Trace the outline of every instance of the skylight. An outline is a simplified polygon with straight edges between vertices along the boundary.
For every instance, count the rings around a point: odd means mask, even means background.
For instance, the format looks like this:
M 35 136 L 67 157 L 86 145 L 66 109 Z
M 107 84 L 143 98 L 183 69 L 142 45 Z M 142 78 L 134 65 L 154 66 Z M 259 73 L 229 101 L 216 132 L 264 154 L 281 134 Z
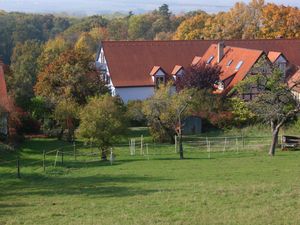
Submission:
M 211 57 L 207 60 L 207 64 L 210 64 L 214 57 L 215 56 L 209 56 Z
M 229 60 L 227 63 L 227 66 L 230 66 L 232 64 L 233 60 Z
M 239 70 L 242 65 L 244 62 L 243 61 L 239 61 L 239 62 L 236 67 L 235 70 Z

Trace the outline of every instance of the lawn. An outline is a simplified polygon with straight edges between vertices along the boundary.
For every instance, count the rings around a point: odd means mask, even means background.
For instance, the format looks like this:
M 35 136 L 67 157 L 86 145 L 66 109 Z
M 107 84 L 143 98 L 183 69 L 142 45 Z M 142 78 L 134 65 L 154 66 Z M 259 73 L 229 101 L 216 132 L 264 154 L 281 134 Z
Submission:
M 207 152 L 194 150 L 185 152 L 186 159 L 181 161 L 175 152 L 173 146 L 158 146 L 152 145 L 149 149 L 149 157 L 140 155 L 139 150 L 135 156 L 130 156 L 128 147 L 115 148 L 116 160 L 111 166 L 109 162 L 94 161 L 95 157 L 89 156 L 79 156 L 75 162 L 72 152 L 72 146 L 64 142 L 60 142 L 54 139 L 34 139 L 25 142 L 20 153 L 21 163 L 21 179 L 16 178 L 15 162 L 0 165 L 0 224 L 127 224 L 265 224 L 300 224 L 300 151 L 280 152 L 273 158 L 267 156 L 267 149 L 258 151 L 220 152 L 212 152 L 209 159 Z M 52 168 L 56 152 L 46 157 L 46 172 L 43 172 L 42 163 L 43 150 L 49 151 L 65 145 L 64 165 L 61 165 L 61 156 L 58 157 L 56 168 Z M 94 148 L 82 147 L 77 143 L 78 152 L 97 152 Z M 7 156 L 7 160 L 14 158 Z

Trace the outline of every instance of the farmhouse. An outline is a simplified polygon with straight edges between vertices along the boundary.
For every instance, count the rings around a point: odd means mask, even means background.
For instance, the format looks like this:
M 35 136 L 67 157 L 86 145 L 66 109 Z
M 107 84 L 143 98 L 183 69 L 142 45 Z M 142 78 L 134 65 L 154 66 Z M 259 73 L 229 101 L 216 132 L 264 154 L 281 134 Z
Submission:
M 8 117 L 10 109 L 9 103 L 9 99 L 7 93 L 6 85 L 4 75 L 4 70 L 2 61 L 0 61 L 0 136 L 9 134 L 8 133 Z
M 230 40 L 223 42 L 225 46 L 218 46 L 218 41 L 205 40 L 183 41 L 106 41 L 102 42 L 97 56 L 96 63 L 97 68 L 102 71 L 108 86 L 111 88 L 113 95 L 119 95 L 125 103 L 130 100 L 145 99 L 151 96 L 159 83 L 164 82 L 169 79 L 175 79 L 184 74 L 184 69 L 200 60 L 204 60 L 209 63 L 219 63 L 223 70 L 219 90 L 227 92 L 236 84 L 248 75 L 257 72 L 257 62 L 265 58 L 265 66 L 269 63 L 277 64 L 285 72 L 293 71 L 295 67 L 300 65 L 300 40 L 274 39 L 272 40 Z M 251 98 L 253 93 L 249 93 L 244 98 Z M 267 69 L 264 67 L 260 69 Z

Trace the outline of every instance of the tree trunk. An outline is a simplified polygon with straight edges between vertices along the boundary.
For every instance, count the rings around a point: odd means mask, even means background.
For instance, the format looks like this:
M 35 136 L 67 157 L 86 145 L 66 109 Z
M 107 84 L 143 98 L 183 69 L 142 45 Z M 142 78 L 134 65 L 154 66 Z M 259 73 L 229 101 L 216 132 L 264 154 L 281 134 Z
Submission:
M 107 159 L 106 151 L 107 153 L 106 149 L 101 149 L 101 157 L 102 161 L 106 161 Z
M 269 150 L 269 154 L 270 156 L 274 156 L 275 154 L 275 152 L 278 141 L 279 128 L 276 127 L 272 132 L 272 142 Z
M 59 134 L 58 135 L 58 140 L 62 140 L 64 132 L 64 128 L 61 128 L 61 130 Z

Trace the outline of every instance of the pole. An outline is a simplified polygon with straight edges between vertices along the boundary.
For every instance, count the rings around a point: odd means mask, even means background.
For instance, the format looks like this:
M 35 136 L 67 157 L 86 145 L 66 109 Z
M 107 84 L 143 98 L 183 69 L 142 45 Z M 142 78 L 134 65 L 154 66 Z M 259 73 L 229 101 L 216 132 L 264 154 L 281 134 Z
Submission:
M 74 140 L 73 145 L 73 153 L 75 161 L 77 160 L 76 151 L 76 144 Z
M 177 135 L 174 136 L 175 142 L 175 153 L 177 153 Z
M 141 150 L 140 154 L 143 155 L 144 155 L 143 148 L 143 135 L 141 135 Z
M 237 154 L 239 150 L 238 147 L 238 138 L 236 138 L 236 146 Z
M 148 160 L 149 160 L 149 153 L 148 148 L 148 144 L 146 144 L 146 148 Z
M 45 173 L 46 167 L 45 169 L 45 164 L 46 154 L 45 150 L 43 150 L 43 170 Z
M 223 151 L 223 155 L 226 149 L 227 139 L 227 138 L 226 136 L 225 138 Z
M 20 160 L 18 155 L 17 162 L 17 178 L 21 179 L 19 178 L 21 178 L 20 173 Z
M 211 158 L 211 154 L 210 141 L 208 143 L 208 158 L 210 159 Z
M 64 165 L 64 150 L 62 148 L 61 155 L 61 164 Z

